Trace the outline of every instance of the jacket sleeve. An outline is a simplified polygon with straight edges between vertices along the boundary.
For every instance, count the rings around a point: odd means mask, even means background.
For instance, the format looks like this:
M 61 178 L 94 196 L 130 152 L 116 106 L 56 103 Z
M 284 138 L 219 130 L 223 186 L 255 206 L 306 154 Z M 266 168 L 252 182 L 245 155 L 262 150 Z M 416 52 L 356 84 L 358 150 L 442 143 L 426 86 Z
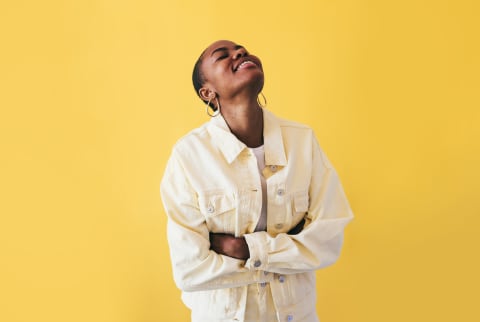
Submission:
M 218 254 L 210 249 L 209 233 L 204 217 L 199 210 L 197 195 L 189 183 L 181 162 L 174 150 L 168 162 L 160 188 L 164 208 L 168 217 L 167 228 L 167 235 L 175 283 L 182 291 L 195 291 L 239 286 L 254 282 L 258 274 L 244 267 L 245 261 Z
M 304 228 L 299 234 L 291 235 L 280 233 L 274 237 L 263 231 L 244 235 L 250 250 L 250 258 L 244 266 L 250 270 L 263 270 L 283 274 L 299 273 L 319 269 L 331 265 L 338 259 L 343 241 L 343 230 L 347 223 L 354 217 L 336 172 L 324 154 L 314 136 L 312 134 L 312 173 L 309 188 L 309 207 Z

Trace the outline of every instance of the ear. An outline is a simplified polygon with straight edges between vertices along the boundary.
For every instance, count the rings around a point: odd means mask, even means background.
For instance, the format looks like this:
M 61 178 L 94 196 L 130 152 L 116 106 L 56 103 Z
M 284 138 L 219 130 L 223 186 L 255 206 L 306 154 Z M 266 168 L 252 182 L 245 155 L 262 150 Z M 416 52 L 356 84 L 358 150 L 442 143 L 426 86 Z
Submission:
M 201 99 L 206 101 L 211 100 L 212 100 L 216 97 L 216 93 L 212 90 L 206 87 L 201 87 L 203 88 L 199 89 L 199 95 Z

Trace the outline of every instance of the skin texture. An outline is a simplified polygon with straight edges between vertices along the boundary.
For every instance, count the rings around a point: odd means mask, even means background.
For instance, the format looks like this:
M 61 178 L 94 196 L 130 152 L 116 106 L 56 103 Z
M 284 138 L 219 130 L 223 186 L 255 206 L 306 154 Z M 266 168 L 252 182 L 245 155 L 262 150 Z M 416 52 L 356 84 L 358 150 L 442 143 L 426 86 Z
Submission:
M 239 259 L 246 260 L 250 257 L 248 246 L 245 241 L 245 237 L 235 237 L 231 235 L 227 234 L 219 233 L 210 233 L 210 248 L 217 253 L 220 254 Z M 297 234 L 301 232 L 305 223 L 304 218 L 300 223 L 288 232 L 288 234 L 293 235 Z
M 205 81 L 199 91 L 200 98 L 206 101 L 219 101 L 220 111 L 231 131 L 237 138 L 251 148 L 263 145 L 263 112 L 256 100 L 264 85 L 264 76 L 262 64 L 259 58 L 249 53 L 244 47 L 229 40 L 220 40 L 211 44 L 204 52 L 201 57 L 200 69 Z M 210 248 L 217 253 L 239 259 L 245 260 L 249 258 L 249 250 L 245 238 L 219 233 L 210 233 Z M 303 228 L 303 221 L 288 233 L 299 233 Z
M 221 40 L 214 43 L 207 48 L 203 54 L 200 68 L 205 78 L 205 82 L 199 92 L 200 97 L 205 100 L 212 100 L 217 99 L 220 106 L 220 111 L 233 134 L 241 141 L 250 147 L 257 147 L 263 144 L 263 113 L 257 102 L 258 95 L 263 88 L 264 80 L 263 68 L 259 58 L 251 54 L 243 47 L 231 41 Z M 238 68 L 241 63 L 247 61 L 252 61 L 242 68 Z

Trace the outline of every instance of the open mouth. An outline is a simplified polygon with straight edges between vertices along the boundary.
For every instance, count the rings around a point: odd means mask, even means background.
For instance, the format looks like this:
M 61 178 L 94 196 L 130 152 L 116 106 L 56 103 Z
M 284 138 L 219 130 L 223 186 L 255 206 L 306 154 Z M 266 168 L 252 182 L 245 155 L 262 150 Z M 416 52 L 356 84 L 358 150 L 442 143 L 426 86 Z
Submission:
M 250 60 L 246 60 L 244 61 L 234 68 L 234 71 L 238 71 L 238 70 L 254 66 L 255 67 L 257 67 L 257 64 Z

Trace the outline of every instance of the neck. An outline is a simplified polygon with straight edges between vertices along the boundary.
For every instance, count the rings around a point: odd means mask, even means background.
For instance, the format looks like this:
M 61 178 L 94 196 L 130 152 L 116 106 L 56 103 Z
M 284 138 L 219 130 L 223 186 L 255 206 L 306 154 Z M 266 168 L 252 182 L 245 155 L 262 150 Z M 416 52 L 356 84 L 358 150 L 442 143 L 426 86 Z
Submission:
M 256 98 L 237 102 L 223 102 L 221 106 L 221 112 L 232 133 L 243 143 L 252 148 L 260 146 L 263 144 L 263 112 L 261 107 L 259 107 Z

